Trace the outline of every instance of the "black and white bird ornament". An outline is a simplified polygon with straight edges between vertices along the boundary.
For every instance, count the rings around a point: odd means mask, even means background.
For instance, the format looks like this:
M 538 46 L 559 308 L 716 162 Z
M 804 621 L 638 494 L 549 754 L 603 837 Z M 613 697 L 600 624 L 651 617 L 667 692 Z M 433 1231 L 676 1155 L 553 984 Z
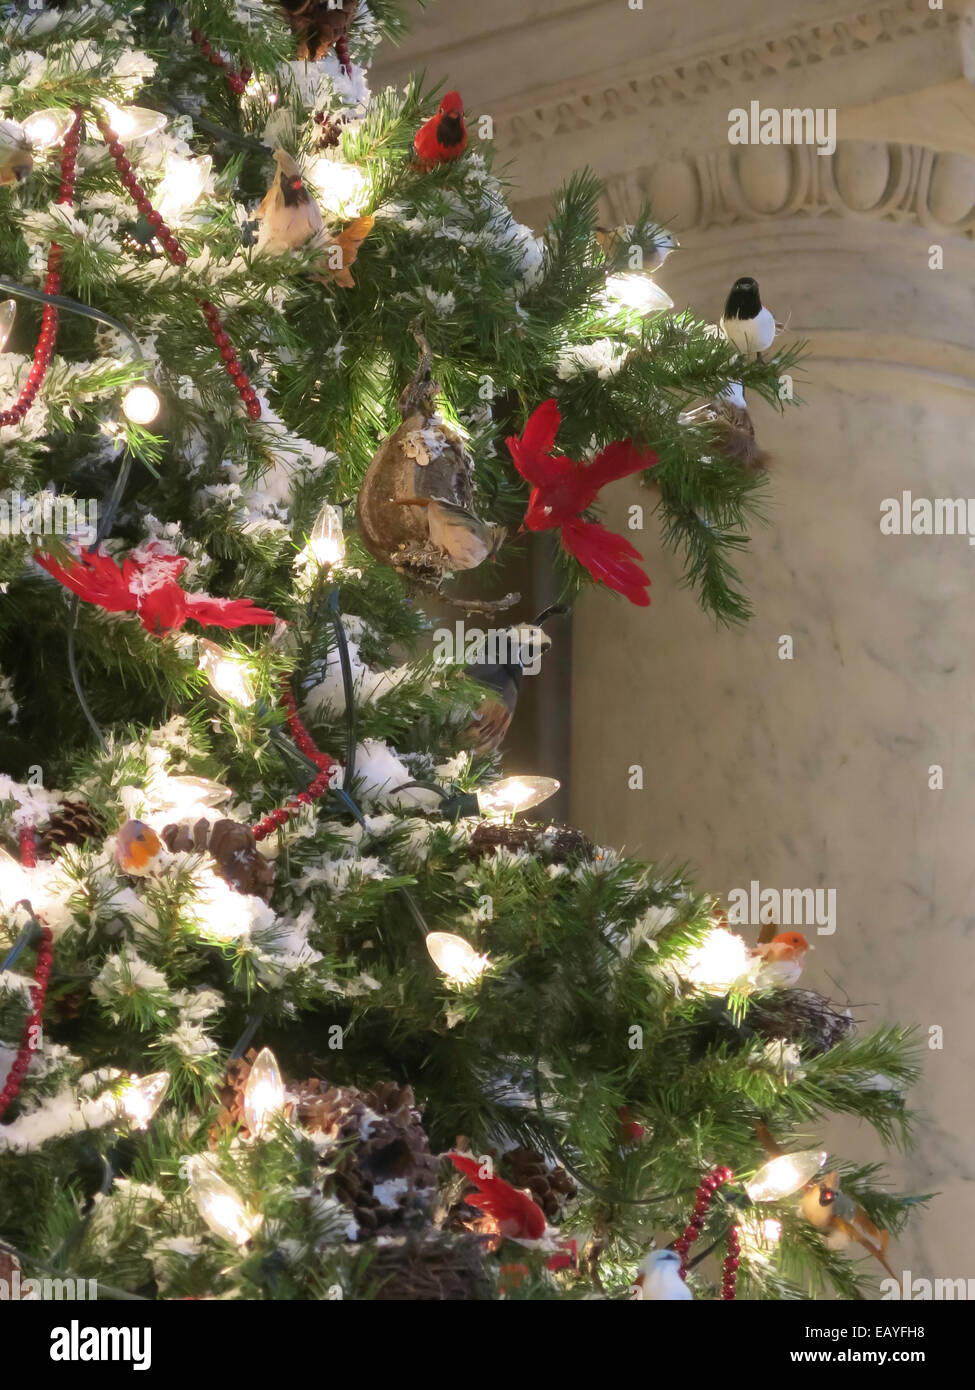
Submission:
M 735 348 L 745 357 L 761 359 L 761 354 L 771 346 L 776 336 L 778 329 L 774 316 L 762 303 L 758 283 L 754 278 L 745 276 L 736 280 L 729 294 L 720 323 L 722 331 Z
M 551 639 L 541 628 L 549 618 L 566 614 L 567 610 L 563 605 L 553 605 L 545 610 L 530 624 L 508 629 L 500 634 L 502 661 L 470 664 L 465 669 L 465 673 L 487 688 L 489 693 L 464 732 L 464 742 L 478 756 L 487 756 L 496 751 L 506 736 L 516 709 L 522 681 L 526 668 L 535 666 L 541 656 L 551 645 Z

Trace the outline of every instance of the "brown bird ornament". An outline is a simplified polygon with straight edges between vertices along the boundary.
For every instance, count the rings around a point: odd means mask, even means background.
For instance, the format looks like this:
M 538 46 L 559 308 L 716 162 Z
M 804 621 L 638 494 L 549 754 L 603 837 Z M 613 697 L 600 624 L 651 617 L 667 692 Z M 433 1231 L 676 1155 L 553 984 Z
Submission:
M 321 251 L 313 278 L 324 284 L 333 283 L 344 288 L 353 288 L 355 283 L 350 268 L 357 258 L 360 246 L 374 226 L 374 219 L 367 215 L 355 219 L 334 236 L 328 231 L 317 202 L 308 187 L 295 160 L 284 149 L 276 149 L 273 156 L 278 169 L 257 211 L 260 228 L 255 248 L 256 254 L 279 255 L 307 246 Z
M 0 186 L 12 186 L 24 181 L 33 171 L 33 159 L 30 147 L 22 127 L 15 121 L 3 119 L 0 123 Z
M 842 1250 L 854 1243 L 862 1245 L 883 1267 L 890 1276 L 896 1278 L 885 1258 L 889 1242 L 889 1232 L 879 1229 L 855 1201 L 841 1192 L 837 1184 L 838 1173 L 834 1171 L 821 1180 L 808 1184 L 800 1203 L 802 1213 L 816 1229 L 822 1232 L 831 1249 Z
M 707 427 L 712 433 L 721 457 L 749 471 L 765 470 L 772 457 L 757 444 L 753 422 L 749 412 L 741 384 L 733 382 L 704 405 L 678 416 L 680 425 Z

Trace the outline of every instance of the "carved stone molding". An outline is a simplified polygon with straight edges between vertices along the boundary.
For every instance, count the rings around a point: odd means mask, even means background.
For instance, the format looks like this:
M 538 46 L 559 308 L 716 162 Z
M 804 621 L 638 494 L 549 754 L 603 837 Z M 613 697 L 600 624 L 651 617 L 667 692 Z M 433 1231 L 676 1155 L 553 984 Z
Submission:
M 910 45 L 923 33 L 958 25 L 962 16 L 954 9 L 930 10 L 927 0 L 896 0 L 837 19 L 789 28 L 766 40 L 695 58 L 643 75 L 617 78 L 612 85 L 565 95 L 562 99 L 507 112 L 497 118 L 495 137 L 498 147 L 507 152 L 649 112 L 669 104 L 702 101 L 724 93 L 733 105 L 747 104 L 746 96 L 753 96 L 756 83 L 772 77 L 786 78 L 805 68 L 885 46 L 903 45 L 905 68 L 910 69 Z
M 678 230 L 798 217 L 840 217 L 918 225 L 942 235 L 975 239 L 975 159 L 906 143 L 841 142 L 833 155 L 820 155 L 815 146 L 734 146 L 684 158 L 662 160 L 647 169 L 610 177 L 606 183 L 605 214 L 615 224 L 632 220 L 642 202 L 648 198 L 658 218 Z

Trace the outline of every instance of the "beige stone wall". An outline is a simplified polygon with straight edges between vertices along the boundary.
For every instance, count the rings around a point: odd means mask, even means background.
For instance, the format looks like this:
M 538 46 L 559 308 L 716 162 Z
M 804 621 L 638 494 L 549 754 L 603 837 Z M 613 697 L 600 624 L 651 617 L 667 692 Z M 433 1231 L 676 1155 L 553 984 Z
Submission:
M 754 407 L 761 442 L 775 454 L 767 496 L 770 526 L 757 530 L 741 571 L 757 612 L 745 631 L 717 631 L 681 586 L 678 559 L 661 550 L 652 516 L 639 540 L 653 580 L 650 612 L 592 593 L 579 604 L 573 628 L 571 817 L 596 838 L 662 860 L 690 862 L 703 885 L 721 894 L 757 879 L 763 886 L 836 889 L 838 930 L 817 940 L 808 983 L 848 1002 L 866 1026 L 888 1019 L 944 1028 L 943 1050 L 926 1050 L 918 1150 L 891 1168 L 898 1183 L 941 1194 L 892 1254 L 894 1269 L 943 1278 L 975 1276 L 975 1116 L 970 1098 L 975 1036 L 971 1002 L 975 980 L 975 550 L 964 537 L 881 536 L 880 503 L 889 496 L 975 497 L 975 27 L 969 5 L 902 0 L 876 6 L 736 0 L 650 3 L 637 15 L 623 1 L 498 3 L 490 16 L 473 0 L 438 15 L 436 41 L 425 40 L 433 11 L 390 75 L 425 61 L 432 75 L 448 74 L 475 108 L 496 114 L 499 151 L 513 162 L 517 207 L 540 223 L 556 183 L 585 161 L 607 180 L 606 215 L 622 221 L 647 193 L 680 230 L 683 249 L 658 276 L 678 305 L 715 320 L 734 277 L 754 273 L 770 306 L 809 347 L 798 412 Z M 755 97 L 765 105 L 837 106 L 840 147 L 829 160 L 807 149 L 729 148 L 726 113 Z M 846 1124 L 829 1137 L 851 1159 L 880 1157 L 869 1129 Z M 606 520 L 620 528 L 633 500 L 652 507 L 653 496 L 625 483 L 611 491 Z M 627 791 L 627 769 L 642 764 L 646 789 Z M 944 766 L 944 790 L 928 790 L 930 765 Z M 930 245 L 943 246 L 944 270 L 928 269 Z M 779 638 L 793 637 L 794 660 L 779 660 Z

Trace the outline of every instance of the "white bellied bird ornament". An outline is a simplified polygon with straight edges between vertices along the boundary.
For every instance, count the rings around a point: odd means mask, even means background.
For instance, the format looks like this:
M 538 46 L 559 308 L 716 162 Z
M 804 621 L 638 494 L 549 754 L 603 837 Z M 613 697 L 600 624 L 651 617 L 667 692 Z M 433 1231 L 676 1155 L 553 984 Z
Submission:
M 762 304 L 758 282 L 747 275 L 736 280 L 729 294 L 720 323 L 722 331 L 735 348 L 745 357 L 761 359 L 761 354 L 771 346 L 776 336 L 778 329 L 773 313 Z
M 516 709 L 525 668 L 535 668 L 541 656 L 551 645 L 551 639 L 541 628 L 547 619 L 568 612 L 562 605 L 552 605 L 539 615 L 532 624 L 511 628 L 500 634 L 499 650 L 494 653 L 499 659 L 490 661 L 491 651 L 484 651 L 485 660 L 467 665 L 464 672 L 487 688 L 489 693 L 464 731 L 464 742 L 479 756 L 487 756 L 498 749 L 506 736 Z
M 694 1297 L 681 1275 L 681 1258 L 673 1249 L 653 1250 L 641 1263 L 635 1284 L 640 1291 L 639 1299 L 646 1301 L 688 1301 Z

